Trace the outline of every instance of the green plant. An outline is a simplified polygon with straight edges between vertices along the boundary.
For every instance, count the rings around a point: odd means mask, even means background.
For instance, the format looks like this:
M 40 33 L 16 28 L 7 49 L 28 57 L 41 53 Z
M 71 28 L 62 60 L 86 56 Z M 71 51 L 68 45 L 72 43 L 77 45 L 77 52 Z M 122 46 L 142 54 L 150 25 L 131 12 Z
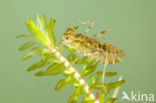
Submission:
M 46 17 L 44 14 L 40 19 L 37 15 L 37 23 L 36 23 L 30 18 L 25 22 L 26 26 L 28 29 L 30 33 L 30 35 L 20 35 L 16 37 L 18 38 L 23 37 L 29 39 L 33 39 L 29 41 L 20 46 L 19 50 L 21 51 L 28 50 L 28 51 L 22 58 L 22 60 L 27 60 L 37 54 L 39 55 L 41 59 L 40 60 L 29 67 L 28 67 L 27 71 L 32 71 L 41 68 L 47 68 L 44 70 L 42 70 L 35 73 L 35 76 L 53 76 L 60 75 L 60 74 L 64 75 L 64 78 L 58 81 L 55 89 L 58 93 L 61 89 L 62 88 L 67 85 L 72 84 L 74 90 L 68 100 L 68 103 L 76 103 L 79 98 L 83 97 L 82 103 L 112 103 L 116 100 L 116 96 L 119 85 L 120 87 L 124 82 L 124 80 L 121 80 L 114 82 L 106 84 L 101 84 L 100 79 L 103 73 L 102 71 L 95 71 L 98 63 L 93 60 L 92 59 L 87 57 L 83 57 L 79 58 L 76 54 L 76 51 L 75 51 L 70 48 L 63 46 L 60 47 L 56 42 L 56 40 L 53 29 L 55 24 L 55 20 L 51 18 L 50 19 L 48 25 L 47 22 Z M 117 75 L 117 73 L 115 72 L 106 72 L 104 76 L 109 77 Z M 107 95 L 109 94 L 112 89 L 116 89 L 115 90 L 114 96 L 106 100 Z M 68 52 L 67 56 L 63 56 L 63 51 L 67 48 Z M 106 87 L 106 91 L 105 92 L 104 87 Z M 82 79 L 85 77 L 87 79 Z

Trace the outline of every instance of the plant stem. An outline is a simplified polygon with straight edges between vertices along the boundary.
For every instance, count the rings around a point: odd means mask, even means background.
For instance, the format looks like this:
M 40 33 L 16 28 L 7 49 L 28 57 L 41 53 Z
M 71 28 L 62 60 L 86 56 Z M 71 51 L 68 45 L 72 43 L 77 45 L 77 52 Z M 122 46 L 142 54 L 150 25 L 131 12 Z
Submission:
M 84 88 L 83 88 L 87 95 L 88 96 L 89 96 L 91 100 L 95 100 L 95 96 L 91 90 L 90 90 L 87 82 L 82 78 L 81 77 L 77 70 L 71 65 L 68 61 L 56 48 L 51 45 L 48 46 L 48 47 L 60 61 L 64 62 L 65 67 L 66 67 L 69 72 L 70 73 L 74 73 L 74 76 L 77 81 L 82 85 L 84 85 Z M 100 103 L 98 102 L 96 101 L 96 103 Z

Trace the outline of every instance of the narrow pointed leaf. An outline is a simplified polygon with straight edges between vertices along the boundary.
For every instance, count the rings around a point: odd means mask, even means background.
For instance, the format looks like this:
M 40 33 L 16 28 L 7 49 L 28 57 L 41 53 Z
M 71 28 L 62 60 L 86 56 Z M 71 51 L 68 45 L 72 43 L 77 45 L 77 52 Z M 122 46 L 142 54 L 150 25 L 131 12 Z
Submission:
M 64 72 L 65 68 L 63 64 L 64 63 L 55 63 L 53 64 L 46 69 L 46 71 L 45 71 L 48 76 L 54 76 Z
M 35 54 L 35 52 L 31 50 L 25 54 L 21 59 L 24 60 L 26 60 L 34 56 Z
M 87 81 L 89 82 L 90 81 L 91 82 L 90 85 L 92 88 L 94 86 L 99 82 L 100 76 L 93 76 L 93 75 L 89 77 Z
M 102 90 L 103 92 L 104 88 L 104 85 L 101 83 L 97 83 L 96 85 L 92 86 L 92 89 Z
M 22 51 L 27 49 L 31 47 L 37 43 L 37 41 L 32 40 L 30 41 L 29 41 L 23 44 L 19 49 L 19 51 Z
M 68 100 L 68 103 L 77 103 L 77 101 L 82 94 L 82 88 L 78 87 L 80 88 L 75 89 L 73 93 L 71 95 Z
M 37 47 L 33 48 L 22 57 L 22 60 L 26 60 L 32 57 L 39 51 L 41 51 L 41 48 L 40 47 Z
M 94 60 L 86 56 L 82 58 L 79 62 L 79 64 L 88 63 L 93 63 L 94 61 Z
M 38 27 L 31 18 L 28 18 L 27 22 L 25 22 L 26 25 L 30 33 L 40 42 L 45 45 L 49 44 L 48 43 L 48 41 L 45 36 L 45 34 L 44 36 L 40 30 L 40 28 L 38 28 Z
M 56 39 L 54 35 L 54 29 L 53 31 L 54 27 L 54 20 L 51 18 L 50 17 L 48 28 L 48 35 L 49 39 L 54 46 L 56 43 Z
M 117 98 L 110 98 L 104 103 L 114 103 L 116 99 Z
M 81 76 L 86 76 L 92 73 L 96 70 L 97 66 L 97 63 L 93 65 L 86 65 L 88 66 L 84 65 L 84 68 L 83 66 L 81 73 L 82 71 Z
M 76 65 L 78 61 L 79 61 L 77 56 L 72 52 L 68 54 L 67 59 L 70 63 L 73 63 L 76 59 L 77 61 L 75 63 Z
M 55 85 L 55 89 L 58 93 L 61 89 L 62 88 L 67 85 L 68 85 L 73 82 L 74 78 L 73 75 L 69 75 L 64 79 L 62 79 L 58 81 L 56 87 Z
M 45 74 L 45 72 L 44 71 L 40 71 L 36 73 L 35 72 L 35 76 L 44 76 Z
M 49 64 L 48 59 L 50 58 L 44 58 L 46 59 L 42 59 L 38 62 L 30 66 L 27 70 L 27 71 L 31 71 L 45 66 Z
M 55 89 L 58 93 L 59 92 L 61 88 L 65 86 L 66 85 L 65 80 L 66 79 L 62 79 L 58 81 L 56 86 Z
M 26 60 L 34 56 L 36 54 L 32 51 L 30 51 L 24 55 L 21 59 L 24 60 Z
M 110 90 L 118 87 L 122 85 L 125 81 L 126 80 L 121 80 L 119 81 L 107 84 L 108 91 L 110 91 Z
M 79 82 L 75 80 L 74 80 L 72 84 L 73 84 L 73 88 L 75 88 L 75 89 L 79 87 L 83 87 L 84 85 Z
M 43 29 L 44 30 L 45 30 L 47 25 L 46 26 L 47 21 L 46 16 L 43 14 L 42 16 L 41 25 Z
M 105 76 L 109 77 L 117 75 L 117 73 L 115 72 L 105 72 Z M 95 73 L 98 75 L 103 75 L 103 72 L 101 71 Z
M 91 100 L 89 96 L 85 96 L 84 98 L 83 96 L 83 99 L 81 103 L 96 103 L 95 100 Z
M 62 47 L 61 45 L 60 52 L 62 53 L 65 48 L 67 48 L 67 47 L 63 45 Z M 59 46 L 61 44 L 60 42 Z
M 25 38 L 28 38 L 33 36 L 31 35 L 26 35 L 22 34 L 15 37 L 18 38 L 23 38 L 21 37 Z
M 106 94 L 102 92 L 100 95 L 99 103 L 104 103 L 104 100 L 106 96 Z
M 61 61 L 55 57 L 50 57 L 49 60 L 50 61 L 53 63 L 61 63 L 63 61 Z
M 95 103 L 95 100 L 84 100 L 80 103 Z

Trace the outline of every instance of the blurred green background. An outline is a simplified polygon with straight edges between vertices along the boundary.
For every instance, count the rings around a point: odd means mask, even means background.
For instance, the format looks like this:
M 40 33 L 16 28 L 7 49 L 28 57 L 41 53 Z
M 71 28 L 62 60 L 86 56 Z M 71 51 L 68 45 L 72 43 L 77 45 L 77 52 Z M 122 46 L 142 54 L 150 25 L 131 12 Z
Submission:
M 116 81 L 121 74 L 126 81 L 126 82 L 122 87 L 118 96 L 119 98 L 118 102 L 121 103 L 120 98 L 124 89 L 129 95 L 131 91 L 145 93 L 151 93 L 156 95 L 156 52 L 156 47 L 155 49 L 156 41 L 156 0 L 0 0 L 0 56 L 0 103 L 66 103 L 70 94 L 72 91 L 71 86 L 66 87 L 61 90 L 58 94 L 54 89 L 56 82 L 62 76 L 52 77 L 35 77 L 33 72 L 27 73 L 26 68 L 33 63 L 37 59 L 32 59 L 29 61 L 24 62 L 19 59 L 24 55 L 24 52 L 19 52 L 17 48 L 27 40 L 14 38 L 19 34 L 27 34 L 28 32 L 23 22 L 26 21 L 27 17 L 32 17 L 34 20 L 37 13 L 41 15 L 45 13 L 48 17 L 52 17 L 56 19 L 55 31 L 58 42 L 61 40 L 61 35 L 70 24 L 79 25 L 79 18 L 83 21 L 89 20 L 93 20 L 95 23 L 94 27 L 89 31 L 88 35 L 92 35 L 101 31 L 107 28 L 111 28 L 111 32 L 106 35 L 102 38 L 102 41 L 112 44 L 121 49 L 125 51 L 126 55 L 123 59 L 123 62 L 108 66 L 107 70 L 111 71 L 115 71 L 119 73 L 118 76 L 112 78 L 107 80 L 108 81 L 114 79 Z M 81 25 L 80 32 L 84 30 L 86 26 Z M 124 101 L 124 103 L 129 103 L 129 101 Z M 100 65 L 99 68 L 103 69 Z

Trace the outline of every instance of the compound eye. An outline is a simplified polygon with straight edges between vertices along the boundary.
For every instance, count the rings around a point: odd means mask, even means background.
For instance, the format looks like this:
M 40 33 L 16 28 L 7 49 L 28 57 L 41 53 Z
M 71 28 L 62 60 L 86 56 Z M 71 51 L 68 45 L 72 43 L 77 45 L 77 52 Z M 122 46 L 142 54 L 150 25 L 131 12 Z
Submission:
M 70 37 L 66 37 L 67 41 L 69 38 Z

